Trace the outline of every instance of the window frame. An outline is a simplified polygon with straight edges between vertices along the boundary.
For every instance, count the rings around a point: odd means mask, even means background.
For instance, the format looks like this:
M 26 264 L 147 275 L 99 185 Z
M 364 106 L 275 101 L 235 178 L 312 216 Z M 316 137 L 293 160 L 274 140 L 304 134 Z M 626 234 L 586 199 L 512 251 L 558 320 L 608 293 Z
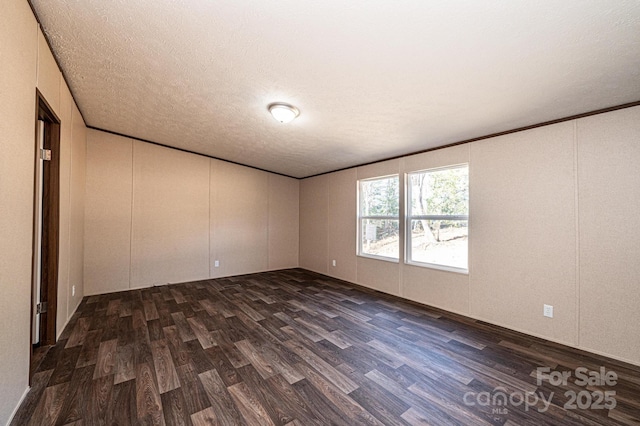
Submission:
M 356 255 L 362 257 L 396 263 L 400 263 L 402 241 L 401 216 L 401 210 L 400 205 L 403 188 L 400 179 L 400 174 L 396 173 L 387 175 L 377 176 L 357 180 L 357 210 Z M 392 178 L 397 179 L 398 189 L 398 215 L 362 215 L 362 184 L 365 182 L 379 180 L 389 179 Z M 363 252 L 363 241 L 362 234 L 364 231 L 362 225 L 363 220 L 396 220 L 398 223 L 398 252 L 396 257 L 391 257 L 366 253 Z
M 405 183 L 404 187 L 405 195 L 405 229 L 404 236 L 405 250 L 404 263 L 409 265 L 458 273 L 463 274 L 469 274 L 469 216 L 469 205 L 467 205 L 467 215 L 412 215 L 412 194 L 411 175 L 423 173 L 428 173 L 461 168 L 466 168 L 469 174 L 469 163 L 460 163 L 451 165 L 418 170 L 405 173 Z M 412 260 L 412 229 L 411 225 L 413 220 L 442 220 L 463 221 L 467 221 L 467 267 L 463 268 L 447 265 Z M 470 191 L 470 182 L 466 190 Z

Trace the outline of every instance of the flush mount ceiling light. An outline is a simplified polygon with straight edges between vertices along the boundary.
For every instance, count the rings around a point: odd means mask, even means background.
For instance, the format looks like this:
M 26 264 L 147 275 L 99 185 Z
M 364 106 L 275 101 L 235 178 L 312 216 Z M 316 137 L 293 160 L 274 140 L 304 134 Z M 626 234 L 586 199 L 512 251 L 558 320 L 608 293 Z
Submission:
M 269 111 L 276 120 L 282 123 L 288 123 L 295 119 L 300 113 L 298 109 L 291 105 L 284 103 L 273 103 L 268 106 Z

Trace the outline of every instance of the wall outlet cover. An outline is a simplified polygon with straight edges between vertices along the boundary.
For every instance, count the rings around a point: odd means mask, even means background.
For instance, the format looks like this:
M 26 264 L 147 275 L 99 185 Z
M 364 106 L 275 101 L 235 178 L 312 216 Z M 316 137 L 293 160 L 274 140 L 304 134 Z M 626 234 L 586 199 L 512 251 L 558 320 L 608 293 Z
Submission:
M 551 305 L 544 304 L 543 309 L 543 315 L 546 317 L 553 318 L 553 306 Z

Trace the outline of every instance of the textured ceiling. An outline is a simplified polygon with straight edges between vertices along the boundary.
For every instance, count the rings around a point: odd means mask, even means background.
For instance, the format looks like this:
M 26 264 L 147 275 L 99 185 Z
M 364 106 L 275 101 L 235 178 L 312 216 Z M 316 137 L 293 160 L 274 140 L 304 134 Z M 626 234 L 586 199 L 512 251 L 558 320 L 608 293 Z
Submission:
M 200 0 L 31 0 L 88 125 L 292 176 L 303 177 L 620 104 L 640 100 L 640 1 L 634 0 L 427 1 L 379 0 L 250 0 L 222 1 Z M 286 101 L 300 108 L 301 116 L 289 125 L 278 124 L 267 112 L 268 103 Z

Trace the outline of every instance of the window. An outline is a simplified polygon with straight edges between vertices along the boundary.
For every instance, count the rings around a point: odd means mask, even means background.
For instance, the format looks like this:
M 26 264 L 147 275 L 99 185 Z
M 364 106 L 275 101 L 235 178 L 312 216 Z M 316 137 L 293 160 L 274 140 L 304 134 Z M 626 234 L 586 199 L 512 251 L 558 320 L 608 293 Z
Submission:
M 469 189 L 468 165 L 416 172 L 407 174 L 407 198 L 408 202 L 407 223 L 407 263 L 465 272 L 468 267 L 468 211 Z
M 376 178 L 359 181 L 359 195 L 358 254 L 364 256 L 394 259 L 399 259 L 399 179 L 397 175 L 385 177 Z

